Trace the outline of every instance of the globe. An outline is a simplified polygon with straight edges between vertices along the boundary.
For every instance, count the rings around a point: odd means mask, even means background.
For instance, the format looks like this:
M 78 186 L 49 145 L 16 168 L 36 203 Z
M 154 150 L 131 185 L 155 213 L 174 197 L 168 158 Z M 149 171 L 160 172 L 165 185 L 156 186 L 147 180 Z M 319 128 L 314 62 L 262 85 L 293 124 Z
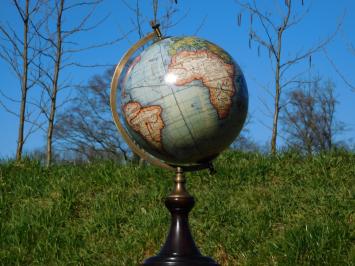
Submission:
M 228 53 L 218 46 L 206 40 L 195 37 L 170 37 L 159 40 L 131 59 L 125 68 L 124 74 L 120 80 L 121 95 L 120 106 L 127 132 L 137 145 L 153 156 L 171 165 L 182 165 L 199 164 L 211 161 L 232 143 L 239 133 L 245 120 L 248 107 L 248 95 L 247 86 L 241 69 Z

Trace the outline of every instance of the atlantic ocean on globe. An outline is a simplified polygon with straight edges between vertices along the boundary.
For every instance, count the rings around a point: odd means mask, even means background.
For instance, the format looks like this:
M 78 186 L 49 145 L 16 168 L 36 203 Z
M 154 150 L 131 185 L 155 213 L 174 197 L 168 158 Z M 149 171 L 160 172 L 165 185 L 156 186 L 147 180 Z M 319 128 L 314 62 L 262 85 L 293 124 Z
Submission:
M 248 106 L 248 95 L 247 86 L 241 69 L 228 53 L 213 43 L 196 37 L 170 37 L 157 41 L 131 60 L 120 83 L 121 89 L 121 109 L 129 135 L 140 147 L 155 157 L 171 165 L 188 165 L 209 162 L 230 145 L 240 132 L 246 117 Z

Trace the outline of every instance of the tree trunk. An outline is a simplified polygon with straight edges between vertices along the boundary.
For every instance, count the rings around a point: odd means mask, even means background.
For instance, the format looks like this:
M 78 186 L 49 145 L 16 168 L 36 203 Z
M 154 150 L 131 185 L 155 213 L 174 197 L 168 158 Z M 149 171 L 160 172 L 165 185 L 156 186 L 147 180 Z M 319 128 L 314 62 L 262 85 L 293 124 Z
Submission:
M 23 18 L 24 28 L 23 52 L 22 56 L 23 62 L 23 70 L 21 84 L 21 101 L 19 118 L 19 122 L 18 137 L 16 155 L 16 160 L 19 161 L 22 159 L 23 146 L 24 142 L 24 129 L 25 117 L 27 97 L 27 93 L 28 87 L 27 89 L 28 73 L 28 33 L 29 11 L 29 0 L 26 0 L 26 10 Z
M 291 0 L 287 2 L 288 11 L 286 16 L 284 19 L 283 25 L 278 29 L 278 33 L 277 40 L 278 41 L 277 48 L 277 54 L 275 55 L 276 59 L 276 66 L 275 71 L 276 69 L 275 78 L 275 99 L 274 108 L 273 123 L 271 143 L 271 152 L 274 156 L 275 155 L 277 151 L 277 142 L 278 128 L 278 124 L 280 108 L 280 100 L 281 90 L 280 79 L 281 73 L 280 75 L 281 65 L 281 57 L 282 41 L 283 33 L 287 26 L 291 11 Z
M 279 68 L 279 63 L 278 66 L 276 70 L 276 76 L 275 95 L 275 101 L 274 106 L 273 123 L 272 133 L 271 144 L 271 151 L 272 155 L 275 155 L 276 153 L 277 141 L 278 127 L 278 123 L 280 107 L 279 101 L 280 99 L 280 91 Z
M 280 59 L 281 55 L 282 39 L 282 34 L 283 30 L 281 27 L 278 33 L 278 41 L 277 52 L 276 63 L 275 84 L 275 95 L 274 104 L 273 125 L 272 129 L 271 146 L 271 151 L 272 155 L 275 155 L 277 150 L 277 143 L 278 127 L 278 123 L 280 107 L 280 96 L 281 92 L 280 81 Z
M 56 52 L 56 56 L 54 68 L 54 74 L 52 88 L 50 98 L 50 102 L 51 104 L 48 124 L 47 137 L 47 157 L 46 164 L 48 168 L 52 162 L 52 156 L 53 152 L 52 151 L 53 137 L 54 125 L 56 109 L 56 102 L 58 90 L 58 82 L 60 70 L 61 63 L 62 49 L 62 33 L 61 28 L 62 18 L 62 14 L 64 6 L 64 0 L 60 0 L 60 7 L 58 11 L 57 18 L 57 30 L 56 28 L 57 33 Z

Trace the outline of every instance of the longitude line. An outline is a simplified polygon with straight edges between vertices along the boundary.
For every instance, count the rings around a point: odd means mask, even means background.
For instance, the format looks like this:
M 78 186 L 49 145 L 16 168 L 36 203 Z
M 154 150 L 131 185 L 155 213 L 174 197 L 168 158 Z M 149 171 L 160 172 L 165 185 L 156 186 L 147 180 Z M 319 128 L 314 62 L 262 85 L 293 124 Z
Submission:
M 188 125 L 184 116 L 182 112 L 179 104 L 176 98 L 176 96 L 173 89 L 169 86 L 168 86 L 171 90 L 173 96 L 178 108 L 181 115 L 187 128 L 192 140 L 193 140 L 195 149 L 197 149 L 199 153 L 201 153 L 199 149 L 195 139 L 194 138 L 191 130 Z M 161 47 L 159 44 L 159 49 L 163 66 L 166 73 L 167 73 L 167 69 L 165 69 L 164 61 L 161 49 Z

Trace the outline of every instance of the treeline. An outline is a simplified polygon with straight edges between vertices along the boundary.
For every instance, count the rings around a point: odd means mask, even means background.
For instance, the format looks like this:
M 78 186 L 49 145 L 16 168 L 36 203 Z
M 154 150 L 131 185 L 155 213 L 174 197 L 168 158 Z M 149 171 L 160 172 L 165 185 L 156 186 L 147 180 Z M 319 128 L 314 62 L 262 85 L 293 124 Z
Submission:
M 56 160 L 63 161 L 89 162 L 102 159 L 107 159 L 119 161 L 140 160 L 132 155 L 129 149 L 120 136 L 113 121 L 109 102 L 110 94 L 110 84 L 113 68 L 91 78 L 88 85 L 78 88 L 76 97 L 68 104 L 64 111 L 58 115 L 53 138 L 56 142 L 57 151 Z M 339 148 L 350 149 L 345 142 L 336 141 L 335 136 L 343 131 L 345 126 L 334 118 L 337 104 L 334 93 L 335 86 L 331 81 L 327 81 L 317 78 L 288 93 L 288 103 L 280 117 L 281 127 L 280 136 L 285 140 L 285 144 L 280 150 L 292 150 L 307 155 L 330 151 Z M 261 146 L 250 137 L 249 127 L 252 122 L 248 118 L 244 130 L 231 146 L 231 149 L 266 153 L 270 152 L 270 145 Z M 40 160 L 45 160 L 45 151 L 38 150 L 30 155 Z

